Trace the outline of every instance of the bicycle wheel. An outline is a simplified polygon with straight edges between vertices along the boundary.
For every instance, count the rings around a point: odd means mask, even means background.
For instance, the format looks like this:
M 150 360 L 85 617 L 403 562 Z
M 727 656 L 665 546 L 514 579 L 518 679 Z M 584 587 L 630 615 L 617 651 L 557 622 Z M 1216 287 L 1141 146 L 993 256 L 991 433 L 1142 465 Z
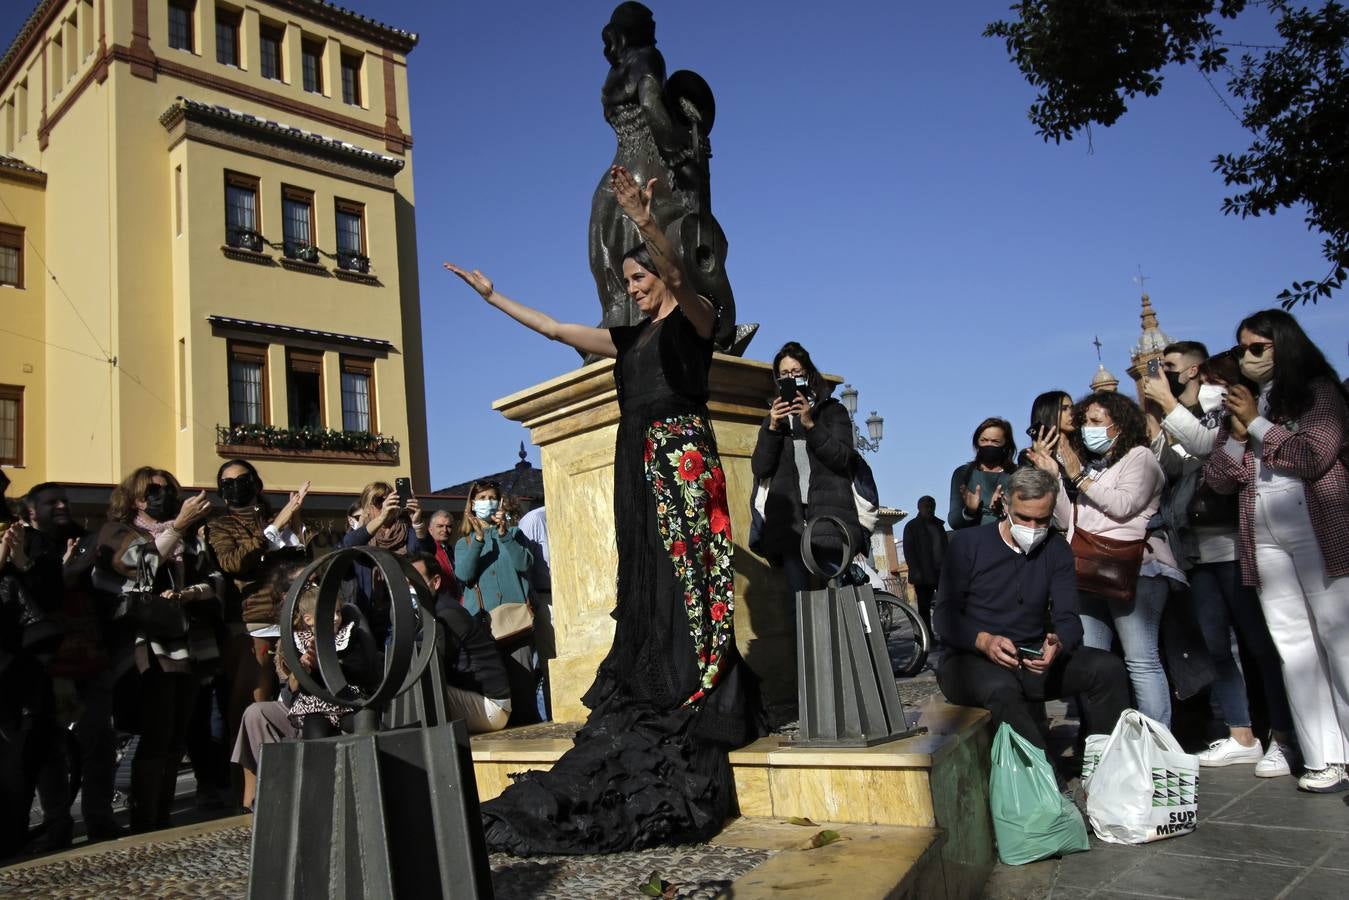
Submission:
M 895 677 L 912 677 L 923 670 L 931 644 L 931 638 L 925 624 L 915 609 L 894 595 L 887 592 L 874 592 L 880 624 Z

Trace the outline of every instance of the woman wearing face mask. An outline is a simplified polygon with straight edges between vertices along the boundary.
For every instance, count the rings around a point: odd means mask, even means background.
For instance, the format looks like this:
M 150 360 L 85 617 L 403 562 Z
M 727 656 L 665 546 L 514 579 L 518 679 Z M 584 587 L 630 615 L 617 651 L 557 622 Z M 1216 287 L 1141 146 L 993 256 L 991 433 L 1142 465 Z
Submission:
M 225 462 L 217 472 L 217 490 L 226 507 L 211 518 L 206 527 L 206 540 L 217 566 L 228 579 L 229 596 L 225 597 L 225 621 L 231 635 L 225 661 L 230 693 L 227 717 L 228 741 L 233 741 L 245 710 L 251 703 L 274 699 L 278 688 L 271 654 L 276 642 L 279 599 L 270 588 L 270 578 L 276 563 L 289 555 L 303 554 L 301 510 L 310 483 L 291 494 L 284 508 L 273 517 L 263 493 L 264 484 L 255 467 L 246 460 L 235 459 Z
M 1269 629 L 1280 656 L 1298 744 L 1306 770 L 1299 780 L 1301 790 L 1322 793 L 1349 789 L 1349 572 L 1349 485 L 1344 460 L 1349 457 L 1345 395 L 1335 371 L 1290 314 L 1276 309 L 1260 311 L 1239 323 L 1235 353 L 1244 376 L 1259 384 L 1258 396 L 1240 384 L 1230 386 L 1225 404 L 1231 416 L 1220 428 L 1203 474 L 1216 491 L 1239 492 L 1238 554 L 1243 583 L 1256 587 Z
M 1169 589 L 1168 578 L 1185 583 L 1163 535 L 1148 533 L 1149 522 L 1158 511 L 1165 480 L 1161 467 L 1148 445 L 1146 420 L 1135 402 L 1116 392 L 1097 392 L 1076 403 L 1073 411 L 1078 430 L 1066 439 L 1056 438 L 1046 452 L 1034 448 L 1029 456 L 1040 469 L 1058 476 L 1061 459 L 1064 482 L 1079 490 L 1075 502 L 1061 491 L 1055 507 L 1055 526 L 1067 530 L 1077 560 L 1081 615 L 1086 646 L 1109 650 L 1118 635 L 1139 711 L 1169 726 L 1171 715 L 1170 691 L 1159 653 L 1158 633 Z M 1136 581 L 1130 571 L 1099 586 L 1115 597 L 1094 591 L 1084 568 L 1090 544 L 1111 546 L 1125 567 L 1138 566 Z
M 533 562 L 533 556 L 517 526 L 509 522 L 498 484 L 492 480 L 472 484 L 454 548 L 454 570 L 463 585 L 463 606 L 470 614 L 490 617 L 495 610 L 508 604 L 527 604 L 529 600 L 529 572 Z M 496 634 L 511 686 L 511 726 L 539 722 L 535 699 L 538 677 L 538 658 L 529 632 L 506 640 L 504 635 Z
M 218 665 L 220 654 L 216 640 L 219 606 L 209 577 L 212 567 L 196 536 L 196 526 L 211 509 L 204 491 L 181 501 L 178 482 L 166 471 L 143 466 L 130 474 L 112 493 L 106 523 L 100 533 L 94 585 L 115 596 L 131 590 L 152 590 L 166 600 L 186 606 L 190 627 L 187 635 L 179 638 L 148 637 L 131 619 L 115 620 L 114 629 L 121 625 L 133 649 L 134 666 L 140 675 L 141 735 L 132 766 L 130 797 L 132 830 L 140 831 L 168 826 L 191 714 L 202 676 Z
M 853 546 L 860 549 L 866 541 L 858 520 L 852 489 L 853 423 L 845 407 L 830 395 L 831 388 L 800 343 L 788 342 L 776 354 L 773 361 L 774 380 L 793 379 L 797 390 L 793 402 L 785 401 L 775 392 L 769 414 L 761 428 L 750 465 L 756 482 L 770 479 L 763 511 L 763 527 L 756 551 L 782 566 L 790 589 L 795 593 L 809 589 L 812 581 L 802 561 L 800 545 L 805 520 L 818 515 L 836 515 L 850 527 Z M 842 563 L 843 543 L 839 536 L 819 528 L 813 551 L 821 565 L 833 568 Z
M 429 535 L 427 524 L 423 517 L 418 497 L 407 497 L 405 506 L 393 486 L 382 481 L 368 483 L 363 489 L 358 501 L 361 511 L 361 522 L 344 536 L 341 543 L 343 547 L 366 546 L 386 550 L 401 556 L 409 556 L 424 552 L 434 552 L 434 544 Z M 382 582 L 377 581 L 374 567 L 363 559 L 357 559 L 353 566 L 355 577 L 355 603 L 366 618 L 378 644 L 382 647 L 389 633 L 390 623 L 387 599 Z
M 1253 589 L 1242 586 L 1236 553 L 1238 505 L 1234 496 L 1217 493 L 1203 478 L 1204 461 L 1212 451 L 1219 428 L 1228 413 L 1223 405 L 1228 387 L 1243 382 L 1235 358 L 1226 352 L 1209 358 L 1183 374 L 1193 377 L 1177 395 L 1191 395 L 1193 402 L 1161 403 L 1164 413 L 1159 459 L 1169 479 L 1161 510 L 1178 562 L 1189 580 L 1195 613 L 1217 674 L 1211 692 L 1228 731 L 1228 736 L 1214 741 L 1199 756 L 1201 765 L 1212 767 L 1252 763 L 1257 777 L 1275 777 L 1289 774 L 1293 727 L 1277 652 Z M 1263 693 L 1273 735 L 1265 751 L 1253 730 L 1247 686 Z M 1246 652 L 1240 667 L 1232 651 L 1232 632 L 1234 628 Z
M 1011 424 L 1006 419 L 991 417 L 984 420 L 975 430 L 971 441 L 976 454 L 973 460 L 955 469 L 951 478 L 950 502 L 947 524 L 954 530 L 997 522 L 1003 516 L 1003 498 L 1006 486 L 1015 467 L 1014 461 L 1016 448 Z

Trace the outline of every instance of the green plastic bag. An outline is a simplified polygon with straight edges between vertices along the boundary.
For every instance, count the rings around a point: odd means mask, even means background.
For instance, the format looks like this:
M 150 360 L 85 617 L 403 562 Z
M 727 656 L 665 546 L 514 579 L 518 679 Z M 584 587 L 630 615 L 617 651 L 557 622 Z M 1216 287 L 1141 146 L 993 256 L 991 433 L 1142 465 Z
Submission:
M 991 753 L 990 802 L 999 858 L 1007 865 L 1020 865 L 1053 856 L 1088 850 L 1089 842 L 1083 818 L 1074 804 L 1059 792 L 1052 768 L 1043 751 L 1020 736 L 1004 722 L 995 735 Z

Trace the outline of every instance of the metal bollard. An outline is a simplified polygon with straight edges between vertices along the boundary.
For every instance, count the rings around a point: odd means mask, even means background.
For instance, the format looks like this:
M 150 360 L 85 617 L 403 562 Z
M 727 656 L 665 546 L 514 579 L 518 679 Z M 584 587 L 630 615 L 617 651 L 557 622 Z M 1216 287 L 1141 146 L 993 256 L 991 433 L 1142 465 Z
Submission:
M 433 596 L 414 568 L 403 558 L 379 549 L 359 547 L 342 549 L 312 563 L 296 579 L 282 605 L 279 650 L 304 691 L 354 710 L 354 734 L 264 745 L 260 762 L 248 892 L 250 900 L 326 898 L 491 898 L 492 888 L 467 731 L 462 721 L 446 723 L 443 673 L 433 610 L 413 604 L 410 584 L 423 599 Z M 382 681 L 368 698 L 353 697 L 340 667 L 332 624 L 342 579 L 361 556 L 373 563 L 389 587 L 393 628 Z M 298 593 L 312 577 L 317 579 L 315 645 L 320 681 L 300 665 L 291 625 Z M 381 718 L 406 694 L 411 702 L 402 704 L 397 717 L 405 726 L 380 732 Z

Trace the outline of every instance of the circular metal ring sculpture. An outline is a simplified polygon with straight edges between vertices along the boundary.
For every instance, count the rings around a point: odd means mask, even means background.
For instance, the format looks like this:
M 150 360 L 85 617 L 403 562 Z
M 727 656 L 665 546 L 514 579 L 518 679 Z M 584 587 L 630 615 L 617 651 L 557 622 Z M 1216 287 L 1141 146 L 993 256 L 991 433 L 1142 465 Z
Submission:
M 279 612 L 279 652 L 303 690 L 323 700 L 357 711 L 382 712 L 389 702 L 416 683 L 430 663 L 435 650 L 437 630 L 433 609 L 425 602 L 417 603 L 412 593 L 434 604 L 434 597 L 422 577 L 406 558 L 378 548 L 351 547 L 337 550 L 311 563 L 294 579 Z M 358 559 L 365 558 L 382 577 L 389 591 L 392 631 L 386 648 L 383 678 L 377 688 L 366 697 L 357 696 L 343 674 L 337 652 L 334 619 L 338 607 L 341 584 Z M 312 580 L 319 590 L 315 611 L 314 642 L 319 680 L 301 665 L 293 631 L 294 611 L 300 594 Z
M 846 523 L 841 519 L 832 515 L 821 515 L 812 518 L 808 521 L 802 535 L 801 548 L 802 559 L 809 572 L 827 580 L 837 578 L 847 571 L 858 551 L 854 546 L 852 535 Z M 827 571 L 817 560 L 813 552 L 812 541 L 815 530 L 824 521 L 836 527 L 841 534 L 844 548 L 844 554 L 838 568 L 832 572 Z

